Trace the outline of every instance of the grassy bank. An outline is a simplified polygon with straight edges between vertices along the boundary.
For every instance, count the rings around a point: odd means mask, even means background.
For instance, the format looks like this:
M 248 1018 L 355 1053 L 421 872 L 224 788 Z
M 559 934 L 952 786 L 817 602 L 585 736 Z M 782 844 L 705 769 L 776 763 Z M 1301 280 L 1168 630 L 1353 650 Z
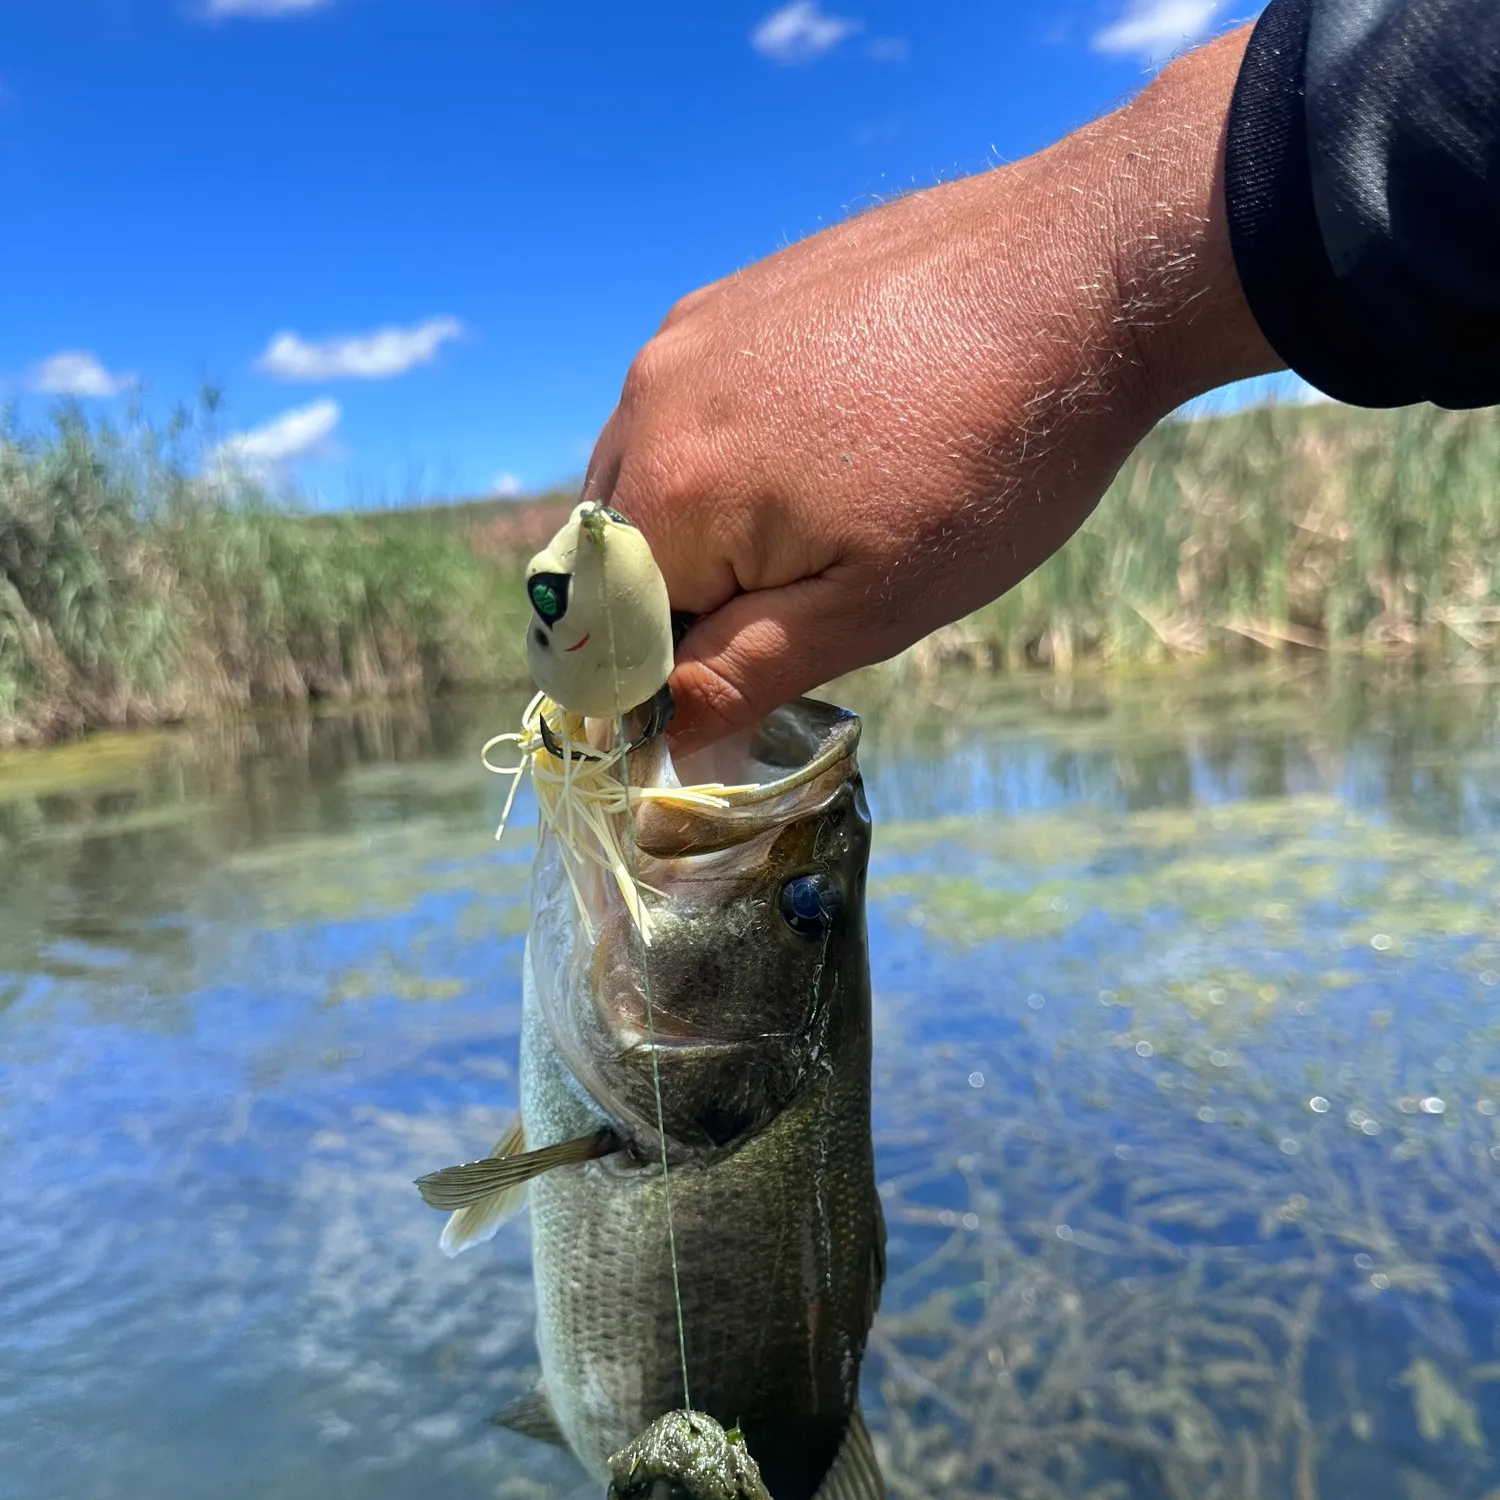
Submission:
M 1500 643 L 1500 415 L 1494 412 L 1450 413 L 1427 407 L 1372 413 L 1329 405 L 1263 407 L 1232 416 L 1162 423 L 1129 460 L 1089 524 L 1060 554 L 1008 596 L 923 644 L 913 655 L 918 669 L 951 660 L 997 665 L 1041 663 L 1065 670 L 1085 659 L 1111 663 L 1285 649 L 1456 657 L 1487 655 Z
M 519 564 L 513 551 L 475 549 L 466 528 L 415 512 L 386 517 L 302 516 L 272 502 L 246 477 L 221 474 L 205 482 L 201 448 L 181 430 L 119 434 L 67 413 L 48 434 L 0 436 L 0 743 L 56 738 L 103 726 L 161 722 L 210 713 L 334 699 L 435 691 L 457 684 L 518 677 L 524 670 Z
M 271 502 L 244 476 L 208 480 L 188 424 L 118 433 L 66 413 L 44 434 L 0 433 L 0 742 L 53 739 L 95 728 L 310 701 L 395 694 L 518 679 L 524 672 L 521 564 L 557 523 L 568 502 L 481 502 L 380 514 L 303 516 Z M 1336 407 L 1270 407 L 1228 417 L 1162 424 L 1132 457 L 1089 525 L 1060 555 L 1005 598 L 919 645 L 894 670 L 920 672 L 955 663 L 994 668 L 1053 668 L 1292 649 L 1481 656 L 1500 646 L 1500 427 L 1494 413 L 1358 412 Z

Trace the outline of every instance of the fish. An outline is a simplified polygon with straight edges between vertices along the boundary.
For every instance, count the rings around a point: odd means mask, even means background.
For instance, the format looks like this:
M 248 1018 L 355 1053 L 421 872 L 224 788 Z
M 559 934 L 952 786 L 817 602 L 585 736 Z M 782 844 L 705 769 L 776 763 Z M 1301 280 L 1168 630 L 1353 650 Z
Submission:
M 858 716 L 806 697 L 674 766 L 661 736 L 628 758 L 633 785 L 711 782 L 730 788 L 715 806 L 653 799 L 635 805 L 632 846 L 653 936 L 646 947 L 617 881 L 597 865 L 571 860 L 560 833 L 544 832 L 537 849 L 523 974 L 520 1115 L 487 1158 L 431 1173 L 417 1184 L 429 1205 L 450 1212 L 443 1243 L 451 1254 L 489 1237 L 529 1194 L 541 1385 L 496 1418 L 501 1424 L 570 1449 L 594 1479 L 611 1480 L 611 1460 L 663 1418 L 688 1407 L 740 1432 L 775 1500 L 877 1500 L 885 1494 L 858 1402 L 859 1372 L 885 1274 L 885 1226 L 875 1179 L 870 1114 L 871 998 L 864 896 L 872 823 L 857 763 Z M 681 1348 L 673 1253 L 681 1294 Z

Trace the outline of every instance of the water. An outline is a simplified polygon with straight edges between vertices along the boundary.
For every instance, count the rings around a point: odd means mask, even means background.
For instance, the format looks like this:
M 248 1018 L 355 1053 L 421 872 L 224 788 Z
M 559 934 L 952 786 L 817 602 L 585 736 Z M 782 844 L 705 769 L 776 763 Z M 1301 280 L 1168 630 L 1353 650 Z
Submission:
M 1095 684 L 944 682 L 918 696 L 855 684 L 840 696 L 868 714 L 865 764 L 877 829 L 871 888 L 878 1161 L 890 1231 L 889 1281 L 866 1367 L 866 1404 L 897 1496 L 1009 1495 L 1014 1500 L 1430 1500 L 1500 1495 L 1500 908 L 1500 691 L 1487 682 L 1387 684 L 1284 672 Z M 449 1263 L 411 1178 L 489 1147 L 513 1107 L 528 837 L 497 850 L 489 837 L 504 788 L 476 768 L 477 745 L 516 715 L 516 701 L 388 710 L 0 758 L 0 1497 L 184 1500 L 594 1496 L 569 1459 L 486 1424 L 534 1375 L 526 1224 Z

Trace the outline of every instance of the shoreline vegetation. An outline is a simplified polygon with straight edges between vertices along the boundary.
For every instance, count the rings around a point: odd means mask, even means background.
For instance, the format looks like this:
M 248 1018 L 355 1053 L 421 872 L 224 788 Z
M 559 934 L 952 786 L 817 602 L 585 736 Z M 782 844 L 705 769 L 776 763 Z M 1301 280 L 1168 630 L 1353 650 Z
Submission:
M 302 705 L 524 682 L 524 561 L 551 535 L 573 501 L 570 493 L 379 511 L 309 513 L 271 498 L 252 476 L 222 466 L 189 413 L 159 431 L 137 420 L 121 431 L 64 407 L 41 433 L 0 425 L 0 746 L 61 740 L 105 728 L 164 724 Z M 1241 660 L 1278 652 L 1432 660 L 1449 665 L 1490 659 L 1500 648 L 1500 418 L 1488 411 L 1451 413 L 1427 406 L 1375 413 L 1325 405 L 1266 405 L 1235 414 L 1163 421 L 1130 458 L 1089 523 L 1058 555 L 1004 598 L 926 639 L 879 672 L 922 677 L 947 668 L 1056 672 L 1198 660 Z

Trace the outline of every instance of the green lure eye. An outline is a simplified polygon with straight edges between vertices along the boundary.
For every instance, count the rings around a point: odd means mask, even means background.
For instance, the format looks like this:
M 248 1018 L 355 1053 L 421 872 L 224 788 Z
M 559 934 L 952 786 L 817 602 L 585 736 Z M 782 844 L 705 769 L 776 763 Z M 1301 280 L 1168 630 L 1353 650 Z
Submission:
M 537 574 L 529 580 L 527 586 L 529 598 L 537 614 L 546 625 L 554 624 L 566 612 L 568 600 L 568 578 L 563 574 Z

